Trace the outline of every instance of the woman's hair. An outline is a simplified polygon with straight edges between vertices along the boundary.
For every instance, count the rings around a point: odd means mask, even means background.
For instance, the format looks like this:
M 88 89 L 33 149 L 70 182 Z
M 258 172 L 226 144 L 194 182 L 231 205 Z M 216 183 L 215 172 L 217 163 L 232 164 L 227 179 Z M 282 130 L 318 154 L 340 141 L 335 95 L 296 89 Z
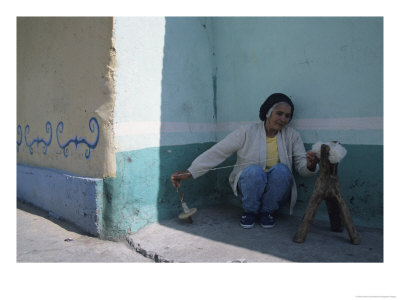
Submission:
M 275 104 L 270 108 L 266 114 L 266 118 L 269 118 L 276 107 L 277 106 L 281 104 L 283 104 L 289 106 L 291 106 L 286 102 L 282 101 L 280 102 Z
M 292 119 L 294 111 L 294 106 L 292 102 L 289 97 L 284 94 L 280 93 L 275 93 L 271 95 L 270 95 L 261 106 L 259 112 L 259 117 L 261 121 L 265 121 L 268 113 L 268 117 L 269 117 L 271 112 L 272 112 L 275 104 L 279 104 L 283 102 L 291 106 L 291 119 Z

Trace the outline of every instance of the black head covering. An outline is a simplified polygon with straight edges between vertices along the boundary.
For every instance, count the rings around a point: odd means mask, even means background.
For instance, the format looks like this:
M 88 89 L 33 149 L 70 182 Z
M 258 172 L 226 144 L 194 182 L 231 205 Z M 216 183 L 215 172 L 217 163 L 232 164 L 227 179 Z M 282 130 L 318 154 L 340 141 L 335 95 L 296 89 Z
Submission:
M 271 95 L 270 95 L 261 106 L 259 112 L 259 117 L 261 121 L 265 121 L 266 119 L 266 115 L 271 107 L 275 104 L 281 102 L 285 102 L 291 106 L 291 119 L 292 119 L 294 111 L 294 106 L 292 102 L 289 97 L 284 94 L 280 93 L 275 93 Z

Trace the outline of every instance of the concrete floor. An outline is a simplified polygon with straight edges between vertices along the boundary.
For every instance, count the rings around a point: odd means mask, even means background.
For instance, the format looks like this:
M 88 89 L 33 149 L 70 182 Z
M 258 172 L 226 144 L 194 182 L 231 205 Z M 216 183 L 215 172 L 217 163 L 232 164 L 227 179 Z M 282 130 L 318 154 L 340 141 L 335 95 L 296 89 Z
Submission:
M 47 213 L 28 204 L 17 202 L 17 262 L 141 262 L 155 262 L 134 251 L 125 241 L 119 242 L 106 241 L 93 237 L 87 235 L 74 226 L 66 222 L 53 218 L 49 217 Z
M 277 225 L 272 229 L 263 229 L 257 224 L 253 229 L 244 229 L 240 227 L 239 223 L 242 210 L 233 206 L 217 206 L 199 210 L 193 217 L 193 224 L 181 221 L 177 218 L 162 222 L 152 224 L 134 233 L 127 236 L 128 242 L 135 250 L 156 261 L 165 262 L 383 262 L 383 230 L 356 226 L 361 240 L 361 245 L 352 245 L 346 230 L 340 233 L 330 232 L 329 222 L 319 221 L 314 221 L 304 243 L 300 244 L 291 241 L 301 220 L 297 217 L 282 215 L 277 217 Z
M 18 202 L 17 217 L 17 262 L 221 262 L 383 262 L 383 232 L 379 229 L 357 227 L 361 241 L 361 245 L 351 245 L 346 229 L 341 233 L 330 232 L 329 223 L 321 221 L 314 221 L 304 243 L 300 244 L 294 243 L 292 239 L 301 218 L 284 215 L 278 216 L 276 228 L 264 229 L 257 224 L 253 229 L 244 229 L 240 227 L 239 222 L 242 210 L 233 206 L 218 206 L 201 209 L 193 216 L 193 225 L 175 218 L 152 224 L 132 234 L 126 235 L 126 241 L 115 242 L 102 240 L 88 236 L 69 223 L 49 217 L 47 213 L 28 204 Z

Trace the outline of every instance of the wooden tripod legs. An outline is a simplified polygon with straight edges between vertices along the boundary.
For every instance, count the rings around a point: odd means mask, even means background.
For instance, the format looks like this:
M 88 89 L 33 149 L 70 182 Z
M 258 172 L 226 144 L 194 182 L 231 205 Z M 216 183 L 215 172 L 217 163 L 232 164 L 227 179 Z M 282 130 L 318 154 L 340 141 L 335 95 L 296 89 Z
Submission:
M 330 147 L 326 145 L 321 145 L 321 172 L 316 181 L 313 193 L 310 199 L 302 220 L 293 239 L 294 242 L 303 243 L 305 239 L 319 206 L 324 199 L 327 205 L 331 228 L 331 231 L 339 232 L 343 231 L 343 223 L 347 230 L 352 244 L 356 245 L 360 244 L 360 240 L 358 234 L 354 225 L 348 208 L 342 196 L 337 175 L 337 164 L 331 164 L 328 159 Z

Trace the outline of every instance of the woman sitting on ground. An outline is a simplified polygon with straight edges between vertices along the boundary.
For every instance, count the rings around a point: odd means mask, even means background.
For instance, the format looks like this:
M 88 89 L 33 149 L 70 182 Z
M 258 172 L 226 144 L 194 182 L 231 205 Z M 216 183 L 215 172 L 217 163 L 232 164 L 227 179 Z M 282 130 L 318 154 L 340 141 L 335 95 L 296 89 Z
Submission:
M 237 161 L 229 177 L 229 181 L 235 195 L 241 198 L 244 213 L 241 218 L 240 225 L 244 228 L 253 228 L 257 217 L 259 217 L 262 228 L 271 228 L 275 226 L 274 213 L 290 199 L 290 214 L 292 214 L 296 202 L 297 194 L 296 185 L 292 173 L 294 168 L 302 176 L 308 176 L 317 173 L 319 160 L 315 154 L 310 151 L 306 153 L 303 142 L 298 132 L 286 125 L 290 122 L 293 116 L 294 108 L 292 101 L 285 95 L 277 92 L 268 97 L 259 109 L 259 117 L 262 122 L 241 127 L 232 133 L 196 158 L 185 172 L 177 171 L 170 176 L 173 187 L 179 187 L 181 180 L 185 180 L 191 177 L 195 179 L 205 174 L 209 170 L 216 167 L 236 151 Z

